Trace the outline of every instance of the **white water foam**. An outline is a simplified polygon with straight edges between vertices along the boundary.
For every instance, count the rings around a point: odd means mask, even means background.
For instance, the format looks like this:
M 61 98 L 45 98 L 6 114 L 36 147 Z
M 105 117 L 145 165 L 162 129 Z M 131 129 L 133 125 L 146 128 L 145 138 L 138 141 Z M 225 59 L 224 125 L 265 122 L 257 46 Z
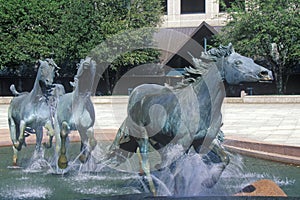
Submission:
M 202 161 L 202 156 L 194 152 L 190 152 L 190 153 L 182 156 L 173 164 L 169 168 L 165 168 L 155 173 L 155 175 L 160 181 L 159 183 L 155 178 L 154 181 L 157 186 L 157 192 L 159 195 L 176 196 L 207 196 L 212 195 L 216 196 L 220 195 L 224 196 L 232 194 L 240 188 L 240 184 L 241 180 L 237 181 L 232 181 L 236 179 L 234 178 L 239 178 L 243 176 L 243 163 L 241 157 L 233 157 L 231 162 L 225 169 L 216 185 L 211 188 L 209 188 L 204 184 L 211 180 L 213 176 L 217 176 L 220 172 L 221 168 L 221 164 L 213 164 L 207 165 Z M 173 151 L 176 155 L 177 150 L 176 149 Z
M 13 187 L 12 189 L 11 185 L 9 188 L 2 189 L 1 194 L 0 192 L 0 197 L 2 197 L 5 199 L 46 199 L 50 197 L 52 193 L 52 192 L 50 188 L 40 187 L 25 186 L 21 188 L 19 187 Z
M 83 194 L 87 194 L 100 195 L 117 194 L 117 191 L 111 188 L 103 188 L 103 186 L 95 186 L 93 187 L 77 188 L 76 187 L 75 191 L 80 193 Z

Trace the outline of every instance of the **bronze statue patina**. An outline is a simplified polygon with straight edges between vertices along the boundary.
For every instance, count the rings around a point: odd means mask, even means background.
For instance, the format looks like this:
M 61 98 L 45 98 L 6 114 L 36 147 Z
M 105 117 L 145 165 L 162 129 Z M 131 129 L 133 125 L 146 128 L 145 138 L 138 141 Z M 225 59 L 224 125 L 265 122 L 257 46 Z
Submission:
M 174 87 L 151 84 L 145 84 L 135 88 L 129 98 L 128 109 L 128 115 L 117 132 L 116 138 L 110 148 L 110 152 L 109 159 L 116 158 L 121 161 L 133 155 L 133 152 L 139 151 L 141 156 L 141 167 L 147 177 L 151 191 L 155 194 L 155 188 L 150 174 L 149 151 L 150 147 L 156 149 L 160 154 L 163 161 L 167 161 L 166 147 L 171 145 L 178 144 L 182 146 L 182 155 L 192 147 L 203 156 L 203 160 L 207 165 L 214 164 L 218 164 L 218 170 L 208 179 L 201 183 L 207 187 L 212 187 L 218 180 L 222 172 L 229 162 L 228 156 L 220 143 L 223 134 L 220 128 L 222 125 L 221 106 L 226 93 L 223 88 L 223 81 L 227 81 L 230 84 L 237 84 L 243 82 L 252 82 L 272 80 L 273 79 L 271 71 L 259 65 L 255 64 L 252 59 L 242 56 L 235 52 L 231 44 L 227 46 L 221 46 L 204 53 L 199 59 L 193 57 L 193 67 L 186 68 L 186 73 L 183 82 Z M 168 164 L 161 163 L 160 167 L 167 167 Z
M 95 116 L 94 107 L 92 103 L 91 98 L 92 89 L 96 68 L 96 62 L 89 57 L 88 57 L 79 63 L 77 73 L 74 78 L 74 89 L 71 93 L 67 93 L 61 96 L 59 99 L 56 112 L 56 120 L 55 125 L 57 130 L 56 131 L 57 148 L 59 152 L 58 165 L 59 168 L 64 169 L 68 166 L 68 161 L 66 155 L 66 140 L 69 133 L 73 130 L 78 130 L 81 138 L 81 148 L 82 152 L 79 158 L 82 163 L 86 162 L 89 157 L 91 152 L 96 145 L 96 141 L 94 137 L 94 131 L 93 127 L 95 120 Z
M 14 85 L 11 86 L 11 92 L 17 96 L 12 99 L 8 111 L 8 121 L 10 132 L 11 139 L 13 144 L 13 165 L 17 166 L 17 152 L 21 150 L 23 144 L 25 144 L 25 132 L 32 133 L 36 133 L 36 150 L 40 151 L 43 134 L 43 128 L 44 126 L 47 130 L 51 140 L 54 135 L 54 131 L 51 118 L 51 108 L 49 104 L 49 98 L 53 89 L 53 79 L 55 75 L 55 71 L 58 67 L 52 59 L 46 59 L 45 61 L 39 60 L 37 63 L 38 70 L 36 78 L 33 89 L 29 92 L 24 92 L 20 93 L 16 91 Z

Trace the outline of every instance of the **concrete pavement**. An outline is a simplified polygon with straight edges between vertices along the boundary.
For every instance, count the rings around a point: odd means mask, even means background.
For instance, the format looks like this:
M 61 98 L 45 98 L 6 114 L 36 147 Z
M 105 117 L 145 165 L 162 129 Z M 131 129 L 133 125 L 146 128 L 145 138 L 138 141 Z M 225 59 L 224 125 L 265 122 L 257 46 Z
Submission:
M 238 98 L 230 99 L 226 99 L 222 107 L 223 120 L 224 124 L 222 128 L 225 135 L 225 146 L 231 150 L 250 155 L 258 155 L 256 151 L 267 154 L 263 158 L 273 157 L 271 156 L 279 157 L 283 156 L 284 158 L 291 157 L 289 160 L 279 160 L 277 161 L 288 162 L 300 165 L 300 105 L 297 101 L 283 102 L 268 100 L 269 102 L 263 102 L 263 96 L 261 99 L 247 103 L 241 102 Z M 96 140 L 112 140 L 118 128 L 126 116 L 127 96 L 116 96 L 114 97 L 97 97 L 93 99 L 96 115 L 95 130 Z M 0 100 L 0 145 L 11 145 L 8 128 L 7 119 L 7 114 L 9 98 L 4 100 Z M 73 133 L 70 140 L 78 140 L 78 133 Z M 34 143 L 34 136 L 29 136 L 27 143 Z
M 265 159 L 277 161 L 291 164 L 300 165 L 300 103 L 250 103 L 225 103 L 223 106 L 223 117 L 224 125 L 222 129 L 225 135 L 225 139 L 224 146 L 228 149 L 235 152 Z
M 223 116 L 224 125 L 222 129 L 226 136 L 227 137 L 237 137 L 247 139 L 256 140 L 261 142 L 285 145 L 300 146 L 300 104 L 242 104 L 244 103 L 239 104 L 225 103 L 222 110 Z

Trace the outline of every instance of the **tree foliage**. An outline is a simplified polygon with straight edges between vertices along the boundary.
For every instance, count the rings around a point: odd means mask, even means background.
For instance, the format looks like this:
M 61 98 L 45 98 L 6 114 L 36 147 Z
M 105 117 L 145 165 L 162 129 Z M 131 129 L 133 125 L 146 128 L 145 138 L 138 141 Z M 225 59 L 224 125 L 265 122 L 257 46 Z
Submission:
M 281 94 L 283 93 L 289 76 L 297 65 L 299 65 L 300 51 L 300 17 L 299 13 L 300 9 L 300 0 L 252 0 L 250 1 L 246 1 L 246 7 L 238 1 L 232 4 L 230 8 L 227 10 L 228 14 L 229 22 L 217 37 L 217 42 L 225 43 L 232 42 L 238 51 L 248 56 L 258 59 L 264 59 L 269 66 L 271 67 L 274 74 L 277 87 L 277 92 Z
M 17 70 L 22 66 L 26 66 L 29 73 L 31 68 L 37 59 L 49 57 L 54 58 L 56 63 L 62 68 L 61 74 L 66 75 L 73 75 L 75 71 L 75 63 L 86 56 L 96 47 L 111 37 L 125 30 L 135 29 L 143 27 L 155 27 L 160 23 L 162 11 L 162 7 L 161 0 L 154 0 L 150 1 L 140 0 L 25 0 L 10 0 L 8 1 L 0 0 L 0 66 L 2 70 L 7 69 Z M 135 52 L 126 54 L 121 56 L 122 60 L 115 60 L 112 69 L 116 71 L 123 66 L 130 66 L 157 59 L 158 54 L 147 50 L 140 53 Z M 107 49 L 101 53 L 111 54 L 112 49 Z M 144 34 L 145 38 L 150 35 Z
M 59 11 L 59 3 L 52 1 L 46 1 L 30 0 L 26 1 L 16 0 L 12 0 L 8 1 L 0 0 L 0 64 L 1 68 L 5 67 L 16 68 L 21 65 L 25 65 L 29 63 L 32 63 L 37 59 L 44 56 L 48 57 L 55 53 L 56 45 L 54 41 L 57 36 L 58 26 L 60 19 L 56 16 L 60 16 Z

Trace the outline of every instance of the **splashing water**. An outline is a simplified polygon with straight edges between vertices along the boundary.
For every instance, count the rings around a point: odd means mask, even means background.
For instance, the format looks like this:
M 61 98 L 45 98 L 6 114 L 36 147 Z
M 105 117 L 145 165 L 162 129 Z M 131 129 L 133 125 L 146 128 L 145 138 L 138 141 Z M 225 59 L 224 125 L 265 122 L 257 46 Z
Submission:
M 2 188 L 2 192 L 0 193 L 0 197 L 3 197 L 3 199 L 47 199 L 50 195 L 51 197 L 52 192 L 50 188 L 40 187 L 33 186 L 29 186 L 25 185 L 24 187 L 13 187 Z
M 212 188 L 208 188 L 205 186 L 205 182 L 211 179 L 214 174 L 219 173 L 220 168 L 220 164 L 207 165 L 203 162 L 202 158 L 199 154 L 193 153 L 189 153 L 182 156 L 168 168 L 165 168 L 161 170 L 156 172 L 155 175 L 163 184 L 157 184 L 158 189 L 157 191 L 159 195 L 186 196 L 200 196 L 215 195 L 219 193 L 220 189 L 217 185 Z M 228 195 L 228 188 L 226 188 L 221 190 L 223 191 L 221 195 Z M 227 184 L 223 185 L 226 186 Z M 168 188 L 168 190 L 165 189 Z
M 21 169 L 7 169 L 7 163 L 11 163 L 9 159 L 1 164 L 1 170 L 5 173 L 0 173 L 1 182 L 0 183 L 0 199 L 68 199 L 93 197 L 117 195 L 131 195 L 145 193 L 150 193 L 146 177 L 138 175 L 138 171 L 124 171 L 110 168 L 98 160 L 99 156 L 106 152 L 104 148 L 95 149 L 87 163 L 83 164 L 78 160 L 78 145 L 71 144 L 70 148 L 69 167 L 57 176 L 56 173 L 57 168 L 55 160 L 52 153 L 47 155 L 47 149 L 45 156 L 29 154 Z M 226 167 L 217 183 L 211 188 L 207 188 L 201 183 L 213 174 L 218 172 L 218 165 L 207 165 L 202 161 L 202 157 L 194 152 L 190 152 L 182 156 L 182 153 L 178 145 L 173 148 L 168 149 L 168 155 L 174 162 L 166 167 L 158 170 L 151 173 L 157 190 L 157 194 L 163 196 L 229 196 L 236 193 L 246 186 L 260 179 L 268 179 L 272 180 L 280 186 L 287 194 L 300 195 L 298 191 L 299 185 L 297 181 L 300 177 L 296 174 L 300 169 L 296 167 L 283 165 L 251 158 L 243 157 L 236 155 L 231 155 L 230 164 Z M 128 169 L 132 169 L 137 164 L 129 162 Z M 11 158 L 10 154 L 4 158 Z M 288 169 L 290 173 L 284 174 Z

